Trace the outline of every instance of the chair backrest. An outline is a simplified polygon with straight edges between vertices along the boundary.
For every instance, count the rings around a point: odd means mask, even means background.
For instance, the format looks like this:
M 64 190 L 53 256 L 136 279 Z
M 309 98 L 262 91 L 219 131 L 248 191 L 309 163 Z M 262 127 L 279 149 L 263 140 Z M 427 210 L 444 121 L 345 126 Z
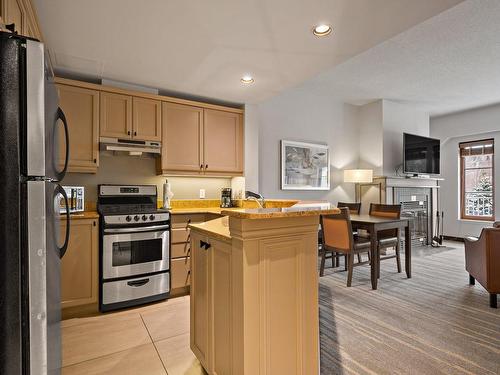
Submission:
M 370 206 L 369 214 L 373 216 L 382 217 L 393 218 L 397 218 L 399 219 L 401 215 L 401 205 L 397 205 L 377 204 L 371 203 Z
M 352 203 L 338 202 L 337 207 L 341 208 L 342 207 L 347 207 L 349 210 L 351 215 L 352 214 L 359 214 L 360 212 L 361 207 L 361 203 Z
M 348 252 L 352 251 L 353 245 L 353 236 L 349 210 L 348 208 L 344 207 L 340 209 L 340 213 L 336 214 L 322 215 L 320 220 L 323 234 L 322 239 L 322 244 L 325 249 L 330 248 L 341 250 L 344 252 Z
M 494 222 L 493 225 L 494 228 L 500 228 L 500 221 L 496 221 L 498 222 Z

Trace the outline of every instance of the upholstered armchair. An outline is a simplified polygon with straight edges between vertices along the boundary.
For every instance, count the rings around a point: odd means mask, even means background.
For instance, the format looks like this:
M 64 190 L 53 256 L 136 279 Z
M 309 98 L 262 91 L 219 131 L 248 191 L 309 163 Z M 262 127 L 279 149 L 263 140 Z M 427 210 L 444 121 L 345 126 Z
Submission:
M 465 238 L 465 253 L 466 269 L 469 274 L 469 284 L 474 285 L 476 280 L 487 290 L 490 295 L 490 306 L 497 309 L 497 294 L 500 294 L 500 222 L 496 222 L 492 228 L 484 228 L 479 238 Z

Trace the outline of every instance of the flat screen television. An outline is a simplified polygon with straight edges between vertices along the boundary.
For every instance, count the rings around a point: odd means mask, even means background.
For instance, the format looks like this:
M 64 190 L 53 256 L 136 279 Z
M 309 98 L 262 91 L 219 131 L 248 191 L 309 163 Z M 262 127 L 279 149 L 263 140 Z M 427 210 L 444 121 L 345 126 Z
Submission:
M 440 175 L 440 140 L 406 133 L 403 134 L 404 156 L 404 173 L 417 175 L 421 174 L 432 175 Z

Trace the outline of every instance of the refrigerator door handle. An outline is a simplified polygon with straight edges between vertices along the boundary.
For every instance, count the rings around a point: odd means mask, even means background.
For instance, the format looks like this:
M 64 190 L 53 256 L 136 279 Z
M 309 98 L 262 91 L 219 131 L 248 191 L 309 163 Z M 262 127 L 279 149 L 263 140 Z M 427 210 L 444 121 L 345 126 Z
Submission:
M 69 146 L 70 148 L 69 141 L 69 131 L 66 118 L 64 113 L 60 107 L 58 107 L 57 114 L 57 119 L 61 120 L 64 126 L 65 138 L 66 149 L 64 167 L 61 171 L 57 173 L 56 180 L 57 178 L 56 182 L 61 182 L 64 177 L 66 173 L 68 165 L 69 159 L 69 151 L 70 153 Z M 54 158 L 54 163 L 57 158 Z M 53 135 L 57 134 L 55 131 Z M 66 207 L 69 209 L 69 206 Z M 57 168 L 53 169 L 57 170 Z
M 57 199 L 58 194 L 62 195 L 65 201 L 66 209 L 65 213 L 66 217 L 67 224 L 66 227 L 65 240 L 63 245 L 59 248 L 58 248 L 60 256 L 61 260 L 62 259 L 66 252 L 68 245 L 69 241 L 70 229 L 70 212 L 68 198 L 66 192 L 62 187 L 61 185 L 57 184 L 55 189 L 54 192 L 54 199 Z M 54 235 L 55 237 L 55 233 L 54 231 Z M 57 243 L 57 241 L 53 242 Z

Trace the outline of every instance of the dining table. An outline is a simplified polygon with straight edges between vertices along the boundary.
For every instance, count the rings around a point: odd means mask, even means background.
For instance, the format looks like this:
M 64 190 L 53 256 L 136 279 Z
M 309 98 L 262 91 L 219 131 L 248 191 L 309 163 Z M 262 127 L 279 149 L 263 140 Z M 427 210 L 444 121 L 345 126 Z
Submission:
M 382 230 L 397 229 L 404 231 L 405 245 L 405 271 L 408 278 L 411 278 L 411 227 L 410 223 L 412 219 L 407 217 L 395 218 L 374 216 L 366 214 L 351 214 L 350 217 L 353 230 L 363 229 L 369 232 L 370 236 L 371 274 L 371 279 L 372 289 L 376 290 L 380 273 L 380 264 L 377 233 Z

